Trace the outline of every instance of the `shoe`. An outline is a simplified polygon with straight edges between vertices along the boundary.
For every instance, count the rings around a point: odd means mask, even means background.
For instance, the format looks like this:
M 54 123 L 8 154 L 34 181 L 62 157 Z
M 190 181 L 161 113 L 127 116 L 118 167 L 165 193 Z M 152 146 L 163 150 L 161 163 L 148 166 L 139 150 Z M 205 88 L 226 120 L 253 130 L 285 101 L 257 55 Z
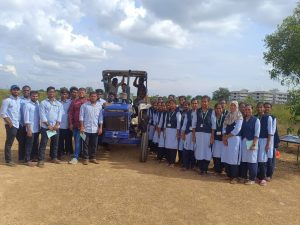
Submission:
M 95 164 L 99 164 L 99 162 L 95 159 L 91 159 L 90 162 Z
M 38 161 L 37 166 L 37 167 L 44 168 L 44 161 Z
M 83 161 L 83 165 L 88 165 L 88 160 L 86 159 L 84 160 Z
M 255 181 L 249 180 L 245 182 L 245 185 L 250 185 L 255 184 Z
M 244 183 L 248 181 L 247 180 L 242 178 L 238 178 L 238 182 L 240 183 Z
M 266 181 L 269 182 L 273 179 L 270 177 L 266 177 Z
M 181 167 L 181 171 L 183 171 L 183 172 L 187 171 L 187 168 L 183 167 L 182 169 Z
M 28 161 L 27 160 L 26 165 L 30 167 L 34 167 L 35 165 L 32 161 Z
M 174 164 L 170 164 L 169 166 L 170 168 L 174 168 L 176 166 Z
M 230 180 L 230 184 L 237 184 L 238 182 L 239 181 L 235 178 L 234 178 Z
M 7 164 L 5 165 L 12 167 L 16 167 L 17 166 L 14 162 L 10 161 L 5 163 Z
M 55 158 L 51 160 L 51 162 L 57 164 L 61 164 L 61 161 L 56 158 Z
M 259 184 L 261 186 L 266 186 L 267 185 L 267 181 L 265 180 L 261 180 Z
M 72 158 L 72 160 L 67 163 L 72 164 L 74 165 L 78 163 L 78 160 L 76 158 Z

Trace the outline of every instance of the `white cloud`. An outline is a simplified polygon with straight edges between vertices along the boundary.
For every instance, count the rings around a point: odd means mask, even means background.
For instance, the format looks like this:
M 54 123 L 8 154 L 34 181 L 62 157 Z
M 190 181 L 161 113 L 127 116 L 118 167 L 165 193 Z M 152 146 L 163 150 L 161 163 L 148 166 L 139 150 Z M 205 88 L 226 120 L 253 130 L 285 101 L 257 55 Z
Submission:
M 6 65 L 0 64 L 0 72 L 4 72 L 4 73 L 13 75 L 13 76 L 17 77 L 17 71 L 15 66 L 13 65 Z
M 103 41 L 101 44 L 102 48 L 105 49 L 114 51 L 118 51 L 122 50 L 122 47 L 119 45 L 109 41 Z

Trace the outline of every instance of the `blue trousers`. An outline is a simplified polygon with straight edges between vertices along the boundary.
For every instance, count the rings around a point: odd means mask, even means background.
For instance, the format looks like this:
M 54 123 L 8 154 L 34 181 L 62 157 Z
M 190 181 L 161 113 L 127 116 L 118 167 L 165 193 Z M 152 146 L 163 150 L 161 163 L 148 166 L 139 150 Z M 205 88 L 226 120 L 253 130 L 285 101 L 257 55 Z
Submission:
M 255 179 L 257 175 L 258 164 L 257 163 L 253 163 L 243 162 L 241 163 L 242 173 L 242 178 L 247 179 L 248 179 L 248 171 L 249 173 L 249 180 L 254 181 L 255 181 Z
M 12 146 L 17 134 L 18 130 L 17 128 L 13 127 L 10 128 L 8 125 L 5 125 L 6 133 L 6 138 L 4 150 L 5 154 L 5 161 L 8 163 L 12 161 L 11 150 Z
M 238 178 L 239 174 L 239 165 L 236 165 L 226 164 L 226 170 L 227 176 L 233 179 L 234 178 Z
M 199 167 L 201 172 L 207 172 L 208 170 L 208 168 L 210 161 L 206 160 L 199 160 Z
M 163 147 L 158 147 L 157 150 L 157 159 L 159 160 L 163 160 L 161 159 L 166 158 L 166 149 Z
M 177 149 L 166 149 L 167 160 L 169 164 L 175 164 L 176 159 Z
M 85 131 L 86 138 L 83 150 L 83 155 L 84 159 L 95 159 L 96 157 L 96 151 L 98 140 L 98 134 L 96 133 L 86 133 Z
M 81 138 L 80 136 L 80 132 L 78 128 L 74 128 L 73 131 L 74 140 L 75 144 L 74 158 L 78 159 L 80 154 L 82 150 L 82 143 L 83 143 Z

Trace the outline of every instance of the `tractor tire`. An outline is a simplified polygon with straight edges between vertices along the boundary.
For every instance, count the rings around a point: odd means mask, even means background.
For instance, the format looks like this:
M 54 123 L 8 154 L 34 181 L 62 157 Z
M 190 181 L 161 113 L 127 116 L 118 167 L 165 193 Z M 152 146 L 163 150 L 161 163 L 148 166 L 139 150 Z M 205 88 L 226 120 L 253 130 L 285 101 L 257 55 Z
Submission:
M 140 154 L 140 162 L 145 162 L 147 161 L 148 153 L 148 132 L 143 132 L 142 134 L 140 148 L 141 148 L 140 151 L 141 149 Z

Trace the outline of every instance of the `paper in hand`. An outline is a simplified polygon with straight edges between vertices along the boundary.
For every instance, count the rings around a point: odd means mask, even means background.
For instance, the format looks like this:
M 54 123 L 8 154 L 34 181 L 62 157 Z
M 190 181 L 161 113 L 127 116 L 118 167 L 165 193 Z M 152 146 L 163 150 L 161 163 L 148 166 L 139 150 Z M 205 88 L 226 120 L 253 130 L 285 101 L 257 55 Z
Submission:
M 54 130 L 52 131 L 50 130 L 48 130 L 46 131 L 48 138 L 50 138 L 58 133 Z
M 83 140 L 84 142 L 86 139 L 86 134 L 84 133 L 80 133 L 80 136 Z

